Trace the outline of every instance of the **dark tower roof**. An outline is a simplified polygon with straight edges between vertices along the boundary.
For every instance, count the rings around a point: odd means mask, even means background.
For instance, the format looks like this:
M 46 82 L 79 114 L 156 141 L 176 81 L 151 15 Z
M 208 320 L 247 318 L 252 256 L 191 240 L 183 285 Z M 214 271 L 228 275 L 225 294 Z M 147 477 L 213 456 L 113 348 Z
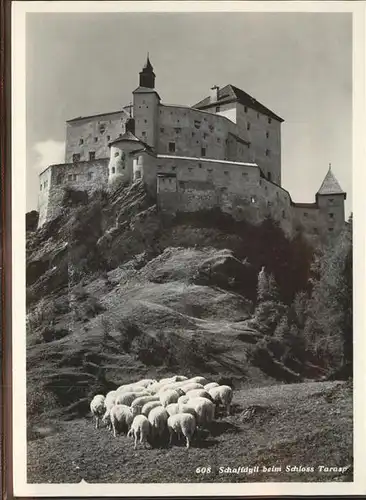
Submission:
M 147 55 L 147 59 L 145 64 L 142 70 L 139 74 L 140 75 L 139 82 L 139 87 L 141 87 L 153 89 L 155 88 L 155 74 L 149 58 L 149 55 Z

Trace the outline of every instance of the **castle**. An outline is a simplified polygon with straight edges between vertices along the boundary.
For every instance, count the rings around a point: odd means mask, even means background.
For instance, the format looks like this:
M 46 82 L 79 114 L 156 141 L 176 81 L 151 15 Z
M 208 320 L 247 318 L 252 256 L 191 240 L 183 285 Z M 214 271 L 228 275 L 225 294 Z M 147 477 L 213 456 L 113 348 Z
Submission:
M 190 212 L 218 207 L 238 220 L 244 219 L 256 224 L 269 216 L 276 220 L 289 237 L 301 231 L 308 240 L 315 244 L 321 239 L 326 240 L 339 233 L 345 223 L 344 202 L 346 197 L 330 167 L 312 203 L 294 203 L 288 191 L 281 186 L 281 124 L 284 120 L 248 94 L 232 85 L 221 88 L 213 85 L 208 96 L 193 106 L 163 104 L 155 86 L 155 74 L 148 56 L 147 61 L 139 75 L 139 85 L 133 92 L 133 103 L 118 111 L 67 120 L 65 163 L 49 166 L 40 174 L 39 211 L 39 227 L 59 214 L 65 187 L 91 192 L 101 187 L 112 187 L 122 183 L 143 182 L 147 190 L 155 199 L 159 210 L 172 213 L 179 211 Z

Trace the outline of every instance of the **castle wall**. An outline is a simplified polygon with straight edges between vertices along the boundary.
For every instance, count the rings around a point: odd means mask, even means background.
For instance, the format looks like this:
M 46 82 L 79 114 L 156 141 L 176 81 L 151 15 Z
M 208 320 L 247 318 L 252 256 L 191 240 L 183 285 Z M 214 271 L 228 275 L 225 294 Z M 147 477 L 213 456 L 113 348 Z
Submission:
M 108 159 L 102 159 L 91 162 L 84 162 L 52 165 L 39 177 L 49 180 L 49 185 L 48 192 L 40 193 L 39 202 L 39 217 L 38 228 L 45 222 L 59 215 L 61 209 L 65 186 L 77 190 L 86 191 L 90 194 L 97 189 L 107 186 L 108 174 Z
M 281 122 L 269 117 L 239 103 L 237 103 L 237 119 L 238 135 L 251 143 L 251 148 L 254 160 L 259 166 L 268 178 L 268 173 L 272 174 L 270 179 L 277 184 L 281 185 Z
M 157 180 L 156 159 L 155 157 L 145 152 L 137 153 L 133 161 L 133 181 L 137 181 L 141 178 L 148 192 L 151 196 L 155 198 L 157 194 Z
M 117 112 L 78 119 L 67 122 L 66 127 L 66 143 L 65 162 L 69 163 L 73 162 L 73 154 L 80 154 L 80 161 L 89 161 L 89 153 L 95 153 L 95 159 L 109 158 L 109 150 L 108 143 L 117 138 L 125 132 L 125 122 L 130 116 L 122 110 Z
M 46 221 L 47 217 L 49 202 L 51 186 L 52 178 L 51 180 L 52 175 L 52 171 L 51 167 L 46 168 L 39 176 L 40 189 L 38 195 L 38 207 L 37 209 L 39 213 L 38 228 Z
M 245 162 L 250 161 L 251 156 L 247 145 L 240 143 L 230 148 L 228 142 L 229 132 L 237 136 L 237 129 L 234 123 L 222 116 L 211 113 L 203 112 L 192 108 L 175 106 L 168 106 L 160 105 L 159 108 L 158 130 L 159 134 L 158 143 L 158 154 L 166 154 L 195 157 L 202 157 L 218 159 L 229 159 L 233 161 L 241 161 Z M 174 143 L 174 151 L 170 150 L 170 143 Z M 235 139 L 231 138 L 232 143 Z
M 137 142 L 125 140 L 121 140 L 111 145 L 109 153 L 110 157 L 108 166 L 109 184 L 112 184 L 120 182 L 132 182 L 133 178 L 133 157 L 129 154 L 133 151 L 141 147 L 141 144 Z
M 133 96 L 134 102 L 135 136 L 153 148 L 157 148 L 158 138 L 158 118 L 159 98 L 155 91 L 140 92 L 136 91 Z

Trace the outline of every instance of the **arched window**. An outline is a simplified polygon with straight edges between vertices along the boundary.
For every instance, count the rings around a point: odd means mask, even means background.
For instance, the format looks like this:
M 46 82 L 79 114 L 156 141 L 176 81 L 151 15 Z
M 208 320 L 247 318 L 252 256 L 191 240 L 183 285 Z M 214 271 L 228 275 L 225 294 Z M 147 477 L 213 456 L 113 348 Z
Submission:
M 113 168 L 110 170 L 112 170 L 112 174 L 116 173 L 115 172 L 115 167 L 111 167 Z

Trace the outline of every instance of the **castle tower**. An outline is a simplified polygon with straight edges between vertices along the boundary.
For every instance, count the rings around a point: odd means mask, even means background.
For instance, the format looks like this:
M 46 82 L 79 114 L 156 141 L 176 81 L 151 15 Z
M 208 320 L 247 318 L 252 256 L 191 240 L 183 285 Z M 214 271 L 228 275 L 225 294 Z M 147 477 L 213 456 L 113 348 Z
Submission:
M 109 143 L 110 151 L 110 158 L 108 168 L 108 184 L 114 186 L 120 183 L 127 182 L 132 183 L 133 179 L 133 159 L 132 152 L 144 148 L 144 145 L 128 130 L 124 135 Z
M 158 124 L 160 97 L 155 89 L 155 74 L 148 55 L 147 60 L 145 65 L 139 75 L 139 86 L 133 93 L 133 113 L 135 124 L 135 136 L 147 144 L 154 149 L 157 147 L 158 135 Z
M 339 234 L 343 227 L 345 222 L 345 215 L 344 202 L 346 198 L 346 194 L 342 189 L 339 183 L 333 173 L 331 168 L 331 164 L 329 164 L 329 169 L 316 195 L 316 200 L 320 213 L 320 222 L 322 225 L 322 229 L 330 236 Z

